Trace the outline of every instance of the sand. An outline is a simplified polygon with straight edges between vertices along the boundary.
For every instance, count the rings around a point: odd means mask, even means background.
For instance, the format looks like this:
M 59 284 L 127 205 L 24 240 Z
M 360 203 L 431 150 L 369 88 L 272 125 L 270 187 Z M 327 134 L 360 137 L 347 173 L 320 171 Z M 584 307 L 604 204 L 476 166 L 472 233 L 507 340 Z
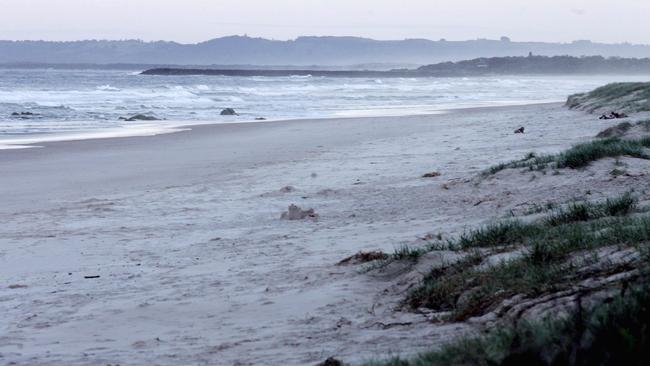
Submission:
M 612 162 L 603 161 L 586 170 L 557 176 L 507 171 L 485 180 L 477 180 L 477 174 L 494 163 L 519 158 L 531 151 L 553 153 L 590 138 L 615 123 L 565 109 L 559 104 L 457 110 L 442 115 L 318 120 L 199 126 L 177 133 L 154 136 L 44 143 L 40 149 L 0 150 L 0 314 L 0 364 L 35 365 L 296 365 L 315 364 L 333 355 L 351 363 L 394 354 L 413 354 L 478 329 L 475 324 L 432 324 L 425 314 L 398 311 L 399 302 L 418 271 L 400 274 L 362 271 L 363 266 L 335 264 L 360 250 L 391 250 L 404 244 L 417 246 L 427 234 L 449 236 L 547 200 L 567 200 L 587 193 L 596 199 L 626 189 L 630 184 L 645 185 L 645 165 L 616 181 L 605 175 Z M 295 220 L 279 219 L 291 203 L 315 211 L 318 217 Z M 444 260 L 447 253 L 433 253 L 427 260 Z M 432 170 L 442 174 L 436 178 L 421 178 Z M 527 133 L 515 135 L 512 131 L 524 125 Z

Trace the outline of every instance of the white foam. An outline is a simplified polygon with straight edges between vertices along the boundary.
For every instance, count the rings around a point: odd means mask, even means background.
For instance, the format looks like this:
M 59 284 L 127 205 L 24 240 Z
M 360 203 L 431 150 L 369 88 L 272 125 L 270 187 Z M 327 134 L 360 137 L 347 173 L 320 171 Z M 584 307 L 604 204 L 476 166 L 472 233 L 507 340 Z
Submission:
M 95 139 L 100 139 L 124 137 L 151 136 L 169 133 L 179 132 L 188 129 L 180 127 L 186 123 L 180 122 L 164 125 L 143 124 L 141 125 L 125 126 L 120 128 L 110 128 L 98 130 L 73 132 L 69 133 L 37 134 L 22 137 L 0 138 L 0 150 L 7 149 L 17 149 L 43 147 L 36 144 L 53 142 L 72 141 Z
M 120 89 L 118 88 L 113 87 L 108 84 L 104 85 L 102 85 L 97 87 L 98 90 L 105 91 L 120 91 Z
M 450 78 L 336 78 L 302 76 L 276 77 L 211 77 L 193 76 L 173 78 L 143 76 L 136 72 L 108 71 L 13 70 L 9 72 L 0 70 L 0 130 L 7 134 L 33 134 L 41 132 L 61 133 L 71 130 L 101 130 L 127 128 L 117 119 L 135 114 L 152 114 L 168 120 L 183 120 L 192 119 L 191 123 L 225 123 L 250 119 L 259 116 L 271 119 L 317 118 L 431 113 L 439 110 L 494 105 L 511 105 L 564 100 L 568 94 L 591 89 L 614 80 L 632 81 L 645 79 L 645 76 L 633 77 L 608 76 L 594 77 L 538 77 L 532 76 L 510 77 Z M 12 112 L 30 111 L 39 114 L 38 118 L 23 120 L 11 117 Z M 234 108 L 244 117 L 223 119 L 219 115 L 223 108 Z

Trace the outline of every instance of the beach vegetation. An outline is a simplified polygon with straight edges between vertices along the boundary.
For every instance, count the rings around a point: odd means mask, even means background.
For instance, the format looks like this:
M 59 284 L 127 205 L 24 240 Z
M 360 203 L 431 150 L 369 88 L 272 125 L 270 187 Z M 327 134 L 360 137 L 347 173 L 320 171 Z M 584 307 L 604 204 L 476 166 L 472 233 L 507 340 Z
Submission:
M 576 309 L 563 316 L 557 317 L 546 317 L 535 321 L 525 320 L 496 328 L 481 336 L 467 336 L 458 338 L 438 349 L 410 358 L 395 357 L 389 360 L 368 362 L 364 366 L 441 366 L 464 365 L 490 366 L 523 365 L 639 365 L 650 364 L 650 288 L 646 283 L 632 286 L 608 301 L 589 308 L 578 302 Z M 647 273 L 641 277 L 647 281 Z
M 586 306 L 580 300 L 582 293 L 578 289 L 576 308 L 561 316 L 551 313 L 535 320 L 520 319 L 488 330 L 484 335 L 461 337 L 437 349 L 409 358 L 395 357 L 389 360 L 368 362 L 364 366 L 509 365 L 530 364 L 537 365 L 646 364 L 650 361 L 650 270 L 645 269 L 650 265 L 650 216 L 639 216 L 638 201 L 630 191 L 619 196 L 599 202 L 574 202 L 560 207 L 555 204 L 544 206 L 550 214 L 535 221 L 507 220 L 468 231 L 455 240 L 448 242 L 449 248 L 465 254 L 460 259 L 431 269 L 407 295 L 402 303 L 405 308 L 448 314 L 447 321 L 463 321 L 498 309 L 505 300 L 517 297 L 521 301 L 581 288 L 578 284 L 585 279 L 612 276 L 636 269 L 640 272 L 631 281 L 618 282 L 622 291 L 611 300 Z M 602 255 L 600 249 L 636 252 L 625 261 L 614 261 Z M 511 251 L 497 258 L 507 246 Z
M 461 321 L 474 316 L 480 316 L 493 309 L 504 300 L 516 295 L 531 297 L 562 290 L 574 285 L 585 274 L 584 269 L 594 258 L 579 255 L 586 252 L 596 253 L 599 248 L 612 246 L 627 247 L 642 246 L 650 242 L 650 217 L 633 217 L 629 215 L 636 208 L 636 200 L 628 192 L 620 197 L 600 203 L 590 203 L 572 204 L 568 207 L 557 211 L 548 217 L 531 223 L 524 223 L 520 221 L 507 221 L 491 225 L 463 234 L 453 246 L 458 250 L 471 252 L 457 264 L 432 269 L 425 275 L 420 284 L 409 293 L 404 303 L 412 308 L 427 308 L 437 311 L 450 311 L 454 320 Z M 485 249 L 502 252 L 504 248 L 516 246 L 521 249 L 496 263 L 475 265 L 481 258 L 481 263 L 491 255 Z M 591 269 L 593 276 L 602 272 L 615 273 L 620 269 L 616 264 L 602 264 Z
M 643 138 L 631 140 L 616 138 L 601 139 L 576 145 L 563 152 L 553 155 L 531 156 L 530 154 L 522 159 L 495 165 L 483 172 L 482 176 L 486 176 L 493 175 L 503 170 L 507 169 L 526 168 L 531 171 L 546 169 L 548 167 L 555 169 L 561 169 L 565 168 L 576 169 L 583 168 L 595 161 L 605 158 L 618 158 L 625 156 L 642 159 L 650 159 L 650 154 L 646 151 L 650 146 L 650 135 Z
M 617 110 L 627 112 L 638 112 L 650 110 L 650 83 L 636 82 L 628 82 L 624 83 L 614 83 L 603 86 L 587 93 L 576 94 L 569 97 L 566 104 L 569 108 L 583 110 L 590 112 L 594 112 L 598 110 Z

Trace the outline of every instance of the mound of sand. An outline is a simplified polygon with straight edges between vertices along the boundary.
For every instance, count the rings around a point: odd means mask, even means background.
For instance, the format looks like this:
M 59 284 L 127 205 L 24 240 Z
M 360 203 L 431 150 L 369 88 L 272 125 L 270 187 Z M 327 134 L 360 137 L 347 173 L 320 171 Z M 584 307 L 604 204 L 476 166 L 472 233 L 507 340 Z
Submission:
M 612 111 L 630 113 L 646 111 L 650 111 L 650 83 L 612 83 L 587 93 L 576 94 L 569 97 L 565 105 L 571 109 L 586 111 L 590 113 L 606 113 Z

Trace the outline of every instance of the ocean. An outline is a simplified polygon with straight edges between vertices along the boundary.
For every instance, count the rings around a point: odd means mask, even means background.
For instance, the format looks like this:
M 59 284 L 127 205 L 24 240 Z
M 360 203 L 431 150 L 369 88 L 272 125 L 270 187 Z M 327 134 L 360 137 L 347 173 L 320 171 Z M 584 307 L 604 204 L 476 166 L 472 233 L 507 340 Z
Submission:
M 434 113 L 455 108 L 510 105 L 564 101 L 569 94 L 586 91 L 613 81 L 649 80 L 650 76 L 531 76 L 455 78 L 342 78 L 299 76 L 288 77 L 163 76 L 140 76 L 140 71 L 27 69 L 0 69 L 0 144 L 24 140 L 30 142 L 74 136 L 97 136 L 98 131 L 116 135 L 128 135 L 130 131 L 152 130 L 190 124 L 212 123 L 252 122 L 259 118 L 270 120 L 313 118 L 402 115 Z M 128 122 L 118 119 L 136 114 L 152 115 L 162 120 L 152 122 Z M 234 108 L 240 116 L 220 116 L 223 108 Z

